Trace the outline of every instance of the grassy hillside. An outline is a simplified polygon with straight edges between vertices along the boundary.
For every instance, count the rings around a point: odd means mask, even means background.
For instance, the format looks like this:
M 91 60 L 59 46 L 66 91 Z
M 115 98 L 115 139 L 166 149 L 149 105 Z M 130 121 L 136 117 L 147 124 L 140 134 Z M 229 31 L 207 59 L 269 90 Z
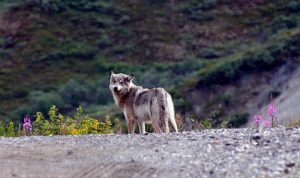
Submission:
M 116 72 L 132 72 L 136 74 L 135 83 L 149 87 L 160 86 L 167 87 L 175 97 L 175 104 L 178 111 L 192 109 L 183 98 L 186 88 L 206 87 L 212 84 L 221 84 L 236 80 L 241 74 L 254 70 L 260 71 L 280 65 L 283 59 L 275 56 L 290 54 L 289 48 L 298 56 L 299 45 L 297 41 L 289 42 L 295 38 L 299 40 L 300 2 L 293 0 L 281 0 L 277 1 L 259 0 L 248 1 L 234 0 L 193 0 L 189 1 L 169 0 L 146 0 L 134 1 L 108 0 L 56 0 L 40 1 L 36 0 L 14 1 L 5 0 L 0 3 L 0 114 L 5 118 L 19 120 L 21 115 L 41 111 L 46 112 L 52 104 L 57 105 L 63 113 L 73 111 L 79 104 L 87 108 L 87 112 L 97 116 L 117 112 L 112 103 L 112 98 L 108 90 L 108 80 L 111 68 Z

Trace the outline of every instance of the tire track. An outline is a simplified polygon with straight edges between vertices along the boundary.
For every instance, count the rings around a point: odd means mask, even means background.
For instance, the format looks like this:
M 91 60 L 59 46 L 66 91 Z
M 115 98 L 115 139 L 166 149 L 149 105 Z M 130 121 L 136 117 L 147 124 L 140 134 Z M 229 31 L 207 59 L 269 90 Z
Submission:
M 137 177 L 152 177 L 152 175 L 154 175 L 158 176 L 160 172 L 157 169 L 153 168 L 149 168 L 142 165 L 142 163 L 137 162 L 133 161 L 129 161 L 127 162 L 123 162 L 119 163 L 113 162 L 102 163 L 98 164 L 95 166 L 85 168 L 81 171 L 73 175 L 72 177 L 89 178 L 94 178 L 99 177 L 103 178 L 110 177 L 118 178 Z

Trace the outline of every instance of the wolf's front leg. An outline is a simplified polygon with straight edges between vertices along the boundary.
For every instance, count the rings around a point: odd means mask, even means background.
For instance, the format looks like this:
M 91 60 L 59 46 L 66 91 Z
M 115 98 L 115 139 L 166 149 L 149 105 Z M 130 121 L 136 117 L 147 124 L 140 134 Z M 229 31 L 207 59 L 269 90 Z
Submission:
M 134 119 L 129 119 L 127 120 L 128 134 L 134 134 L 135 128 L 136 123 L 135 123 Z

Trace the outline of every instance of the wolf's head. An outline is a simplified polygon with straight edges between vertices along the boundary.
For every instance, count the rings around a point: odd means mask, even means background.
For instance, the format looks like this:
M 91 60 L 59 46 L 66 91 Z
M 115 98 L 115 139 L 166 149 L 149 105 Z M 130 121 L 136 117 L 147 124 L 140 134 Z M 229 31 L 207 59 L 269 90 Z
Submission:
M 114 93 L 118 95 L 123 95 L 127 93 L 132 85 L 132 81 L 134 77 L 134 75 L 132 74 L 129 75 L 120 73 L 119 74 L 115 74 L 112 70 L 111 74 L 110 83 L 109 87 L 112 93 Z

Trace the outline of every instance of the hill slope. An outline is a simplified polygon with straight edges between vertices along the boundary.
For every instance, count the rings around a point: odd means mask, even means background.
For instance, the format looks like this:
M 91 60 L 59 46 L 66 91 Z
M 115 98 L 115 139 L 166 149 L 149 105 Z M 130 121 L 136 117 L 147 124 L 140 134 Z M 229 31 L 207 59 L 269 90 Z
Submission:
M 199 104 L 189 99 L 190 90 L 204 90 L 215 84 L 225 85 L 235 80 L 240 76 L 240 80 L 250 72 L 269 72 L 286 62 L 285 56 L 294 59 L 298 56 L 298 43 L 293 44 L 292 39 L 299 39 L 299 19 L 300 3 L 292 0 L 269 1 L 265 0 L 244 1 L 220 0 L 203 0 L 181 1 L 177 0 L 151 1 L 146 0 L 125 2 L 118 0 L 109 1 L 91 0 L 81 0 L 77 1 L 65 0 L 40 1 L 32 0 L 11 2 L 7 0 L 0 2 L 0 47 L 0 114 L 7 118 L 19 119 L 21 115 L 41 111 L 46 112 L 50 105 L 55 104 L 61 108 L 61 112 L 67 112 L 71 111 L 80 104 L 86 107 L 88 112 L 98 116 L 111 112 L 115 113 L 115 108 L 111 106 L 112 100 L 107 87 L 109 74 L 111 69 L 117 72 L 132 72 L 136 74 L 136 83 L 149 87 L 160 86 L 166 87 L 174 96 L 177 110 L 190 110 L 201 118 L 208 117 L 209 113 L 215 110 L 216 103 L 210 104 L 209 100 L 204 100 L 208 105 L 207 109 L 194 109 Z M 228 118 L 234 111 L 233 104 L 230 111 L 223 113 L 222 117 Z

